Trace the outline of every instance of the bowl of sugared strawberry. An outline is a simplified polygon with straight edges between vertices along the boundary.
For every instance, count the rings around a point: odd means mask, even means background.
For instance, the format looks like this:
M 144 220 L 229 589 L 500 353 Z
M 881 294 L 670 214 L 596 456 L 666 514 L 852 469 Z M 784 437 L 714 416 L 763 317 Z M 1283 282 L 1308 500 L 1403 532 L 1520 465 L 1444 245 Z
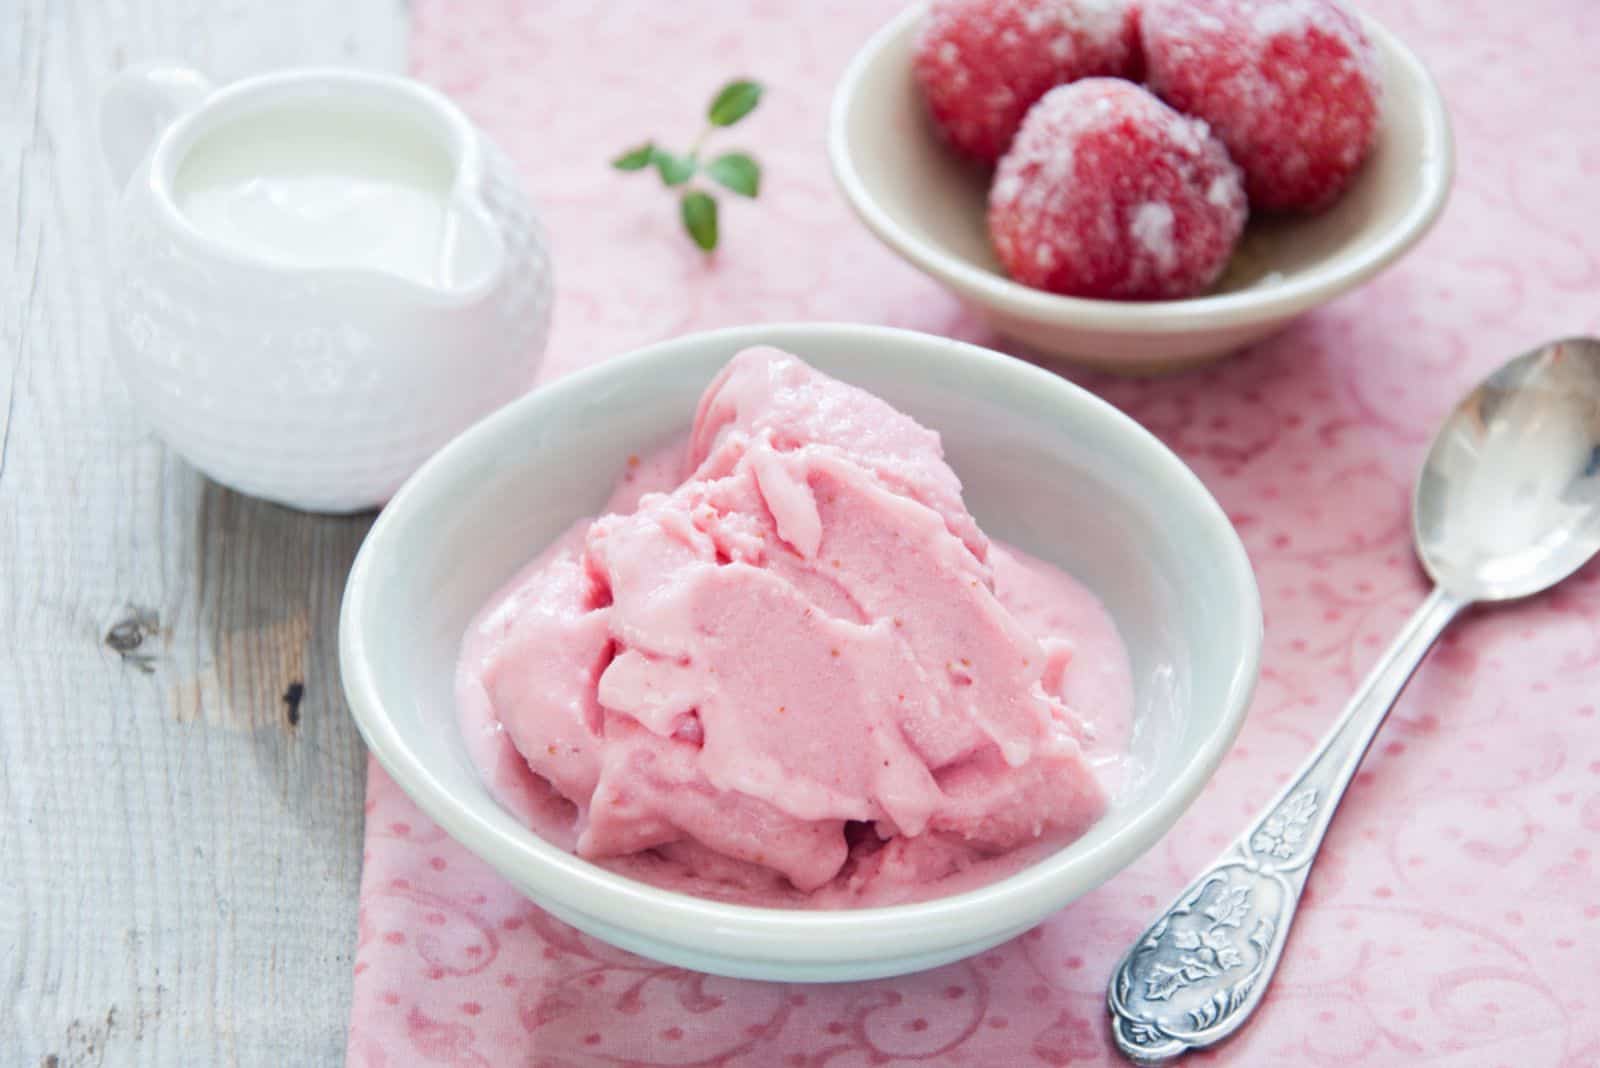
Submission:
M 1276 333 L 1297 316 L 1374 277 L 1414 245 L 1442 211 L 1453 172 L 1453 145 L 1443 99 L 1420 59 L 1380 24 L 1331 0 L 933 0 L 906 10 L 867 41 L 838 82 L 830 116 L 829 151 L 835 177 L 858 216 L 887 246 L 980 312 L 996 330 L 1043 355 L 1130 374 L 1172 371 L 1213 360 Z

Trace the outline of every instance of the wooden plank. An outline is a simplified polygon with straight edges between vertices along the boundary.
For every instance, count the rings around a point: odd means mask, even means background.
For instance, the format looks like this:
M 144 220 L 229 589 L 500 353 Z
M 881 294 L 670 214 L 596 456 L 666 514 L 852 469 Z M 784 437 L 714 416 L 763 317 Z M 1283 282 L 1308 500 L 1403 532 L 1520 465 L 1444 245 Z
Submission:
M 346 569 L 370 520 L 310 517 L 244 498 L 207 482 L 167 452 L 140 421 L 110 361 L 102 274 L 112 199 L 94 135 L 98 89 L 116 68 L 151 57 L 179 57 L 223 80 L 275 66 L 321 62 L 400 68 L 406 25 L 401 0 L 284 0 L 255 4 L 201 0 L 20 0 L 0 22 L 0 230 L 12 239 L 0 247 L 0 887 L 0 1065 L 331 1064 L 342 1059 L 356 924 L 364 755 L 339 692 L 334 629 Z

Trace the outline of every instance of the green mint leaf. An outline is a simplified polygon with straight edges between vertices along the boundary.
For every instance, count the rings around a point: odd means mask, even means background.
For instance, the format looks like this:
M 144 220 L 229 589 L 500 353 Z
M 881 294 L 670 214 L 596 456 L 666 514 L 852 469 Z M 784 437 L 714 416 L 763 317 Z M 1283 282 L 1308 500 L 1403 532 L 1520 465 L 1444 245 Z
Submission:
M 747 154 L 735 152 L 725 154 L 712 161 L 706 168 L 707 175 L 723 186 L 734 192 L 747 197 L 756 197 L 759 192 L 761 171 L 758 163 Z
M 699 248 L 708 252 L 716 248 L 718 241 L 718 220 L 717 203 L 710 195 L 699 191 L 686 192 L 681 201 L 681 216 L 684 227 Z
M 611 161 L 615 169 L 623 171 L 635 171 L 643 169 L 652 162 L 655 151 L 653 144 L 649 142 L 630 150 Z
M 763 86 L 753 81 L 745 80 L 736 80 L 721 88 L 708 109 L 708 118 L 713 125 L 723 127 L 730 126 L 739 121 L 756 108 L 763 92 Z
M 696 169 L 696 164 L 692 159 L 674 154 L 660 149 L 653 149 L 652 159 L 663 183 L 669 187 L 682 185 L 692 177 Z

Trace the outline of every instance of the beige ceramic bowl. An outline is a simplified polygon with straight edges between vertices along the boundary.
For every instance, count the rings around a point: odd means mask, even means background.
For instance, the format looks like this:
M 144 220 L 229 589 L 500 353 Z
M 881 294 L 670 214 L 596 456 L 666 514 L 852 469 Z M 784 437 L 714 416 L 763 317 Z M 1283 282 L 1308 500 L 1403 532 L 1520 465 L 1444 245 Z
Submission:
M 986 229 L 987 174 L 955 158 L 936 138 L 912 75 L 913 38 L 927 8 L 917 3 L 875 34 L 852 61 L 836 89 L 830 120 L 829 150 L 835 177 L 858 215 L 884 243 L 981 313 L 996 330 L 1050 355 L 1114 371 L 1137 373 L 1171 372 L 1221 356 L 1274 333 L 1298 315 L 1373 276 L 1419 240 L 1444 205 L 1453 170 L 1453 147 L 1446 111 L 1437 87 L 1418 58 L 1379 24 L 1362 18 L 1378 53 L 1384 86 L 1384 112 L 1378 146 L 1352 186 L 1330 210 L 1310 218 L 1259 218 L 1250 223 L 1229 269 L 1210 294 L 1178 301 L 1124 302 L 1063 297 L 1008 280 L 991 251 Z

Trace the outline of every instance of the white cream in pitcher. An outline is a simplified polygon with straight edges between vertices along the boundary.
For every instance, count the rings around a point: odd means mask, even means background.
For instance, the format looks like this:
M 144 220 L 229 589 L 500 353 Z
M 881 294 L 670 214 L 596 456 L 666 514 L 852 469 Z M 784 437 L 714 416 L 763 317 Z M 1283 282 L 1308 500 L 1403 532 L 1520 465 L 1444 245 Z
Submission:
M 197 229 L 245 254 L 285 266 L 366 268 L 398 275 L 426 285 L 449 285 L 458 241 L 456 216 L 448 200 L 455 166 L 447 153 L 417 126 L 397 119 L 298 106 L 279 108 L 238 119 L 206 134 L 187 154 L 175 178 L 176 205 Z

